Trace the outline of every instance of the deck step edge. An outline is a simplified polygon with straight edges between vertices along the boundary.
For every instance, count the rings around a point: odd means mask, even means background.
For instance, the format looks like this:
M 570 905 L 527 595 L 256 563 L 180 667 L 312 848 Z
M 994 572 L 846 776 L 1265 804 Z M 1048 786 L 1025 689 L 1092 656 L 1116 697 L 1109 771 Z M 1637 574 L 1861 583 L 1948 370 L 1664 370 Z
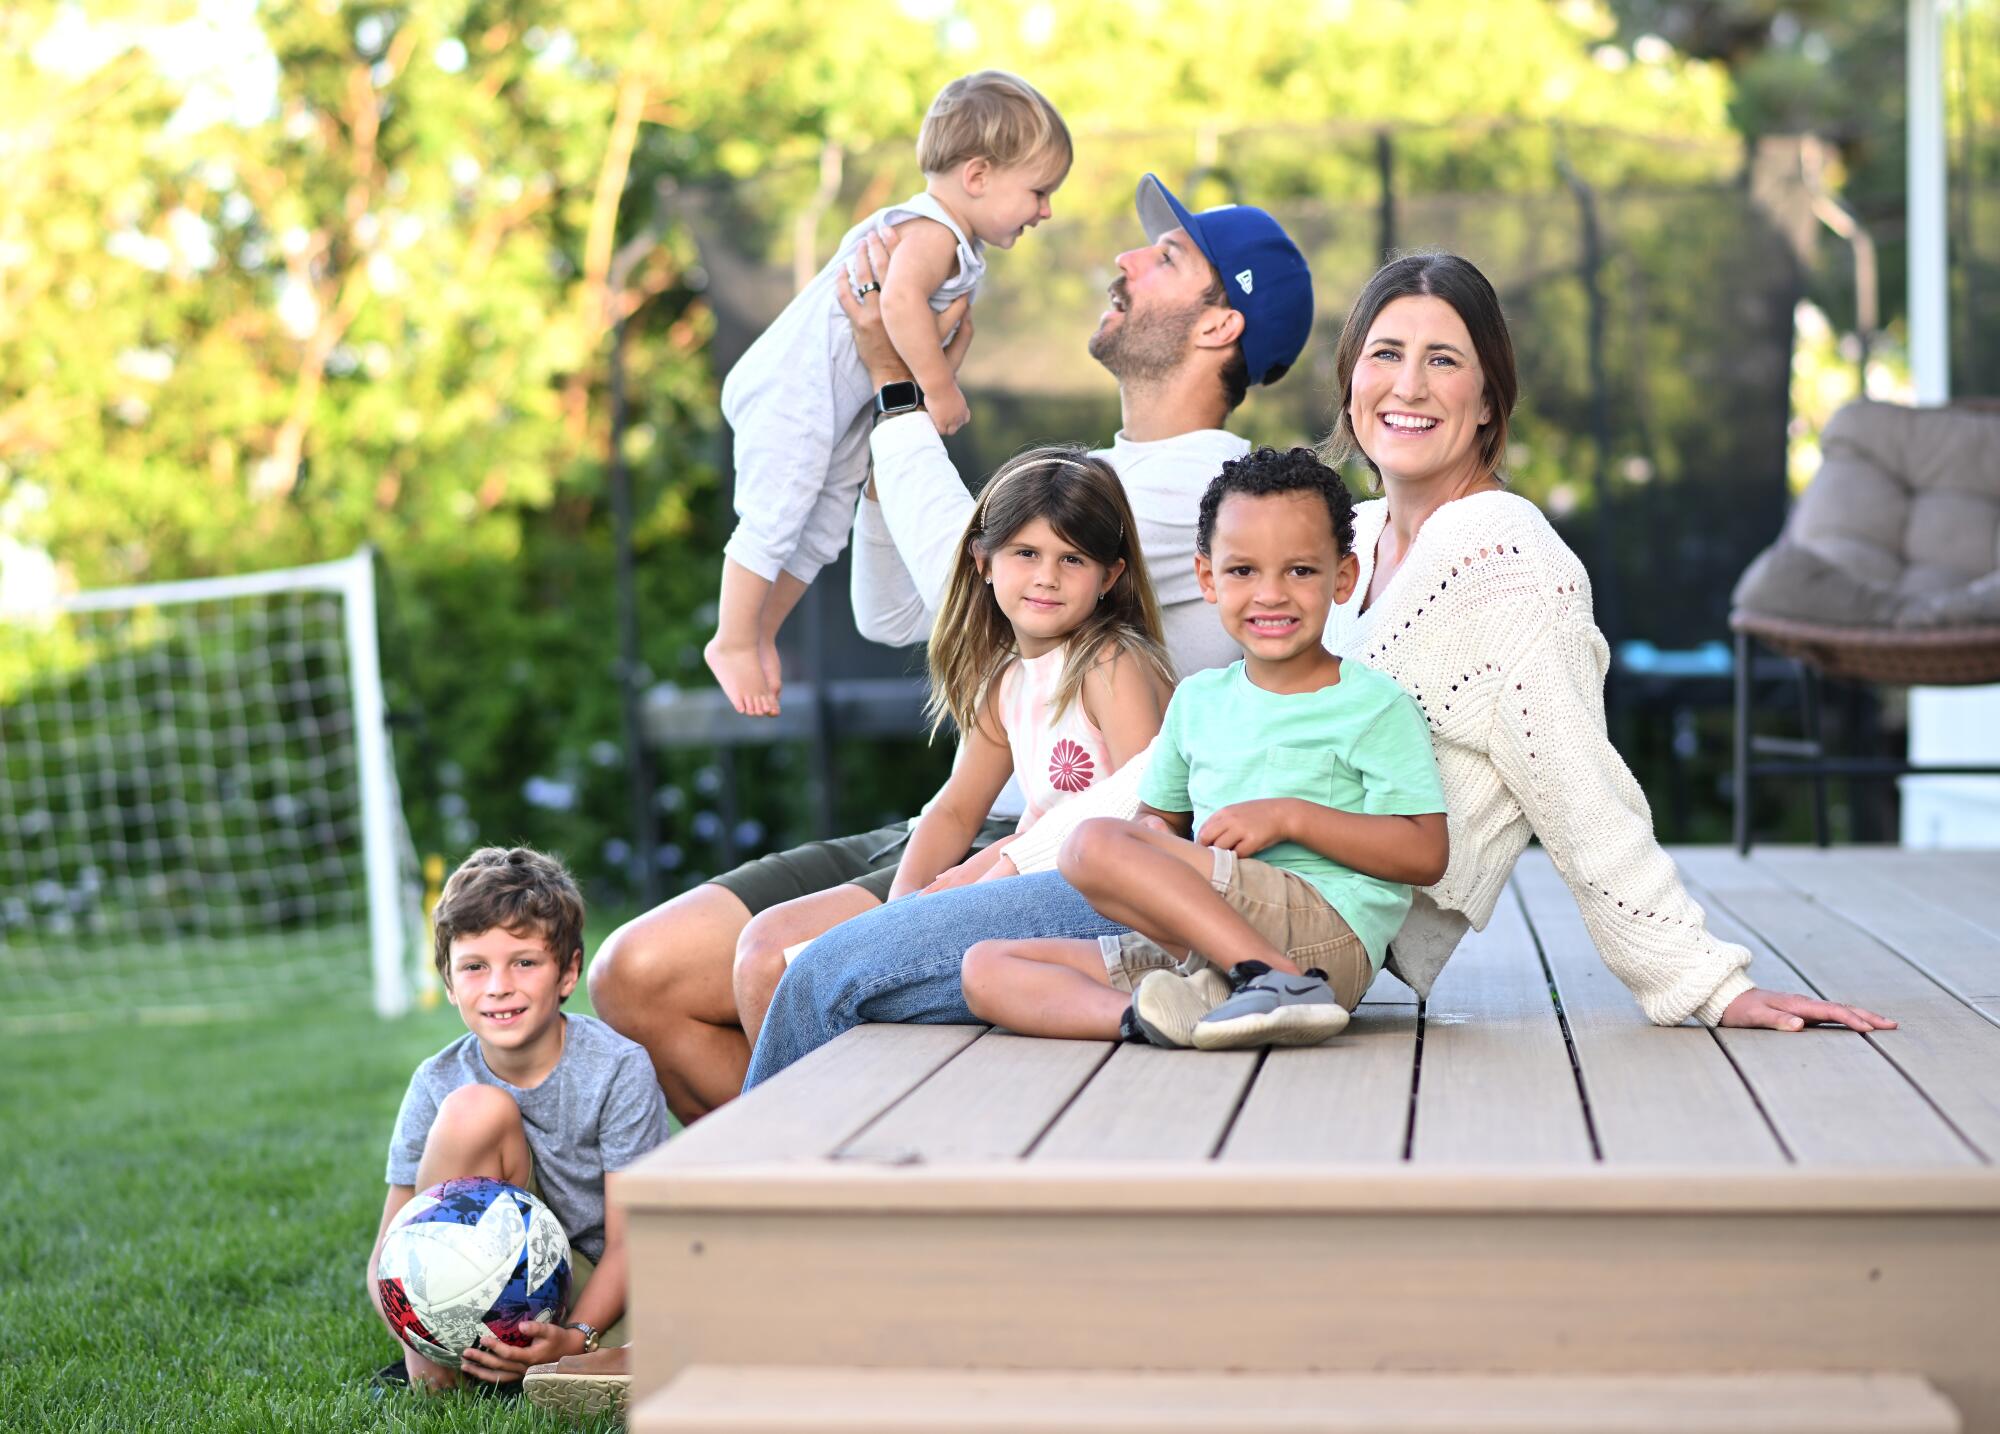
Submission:
M 1954 1434 L 1963 1428 L 1957 1409 L 1923 1376 L 1905 1373 L 1774 1372 L 1659 1375 L 1362 1374 L 1274 1375 L 1199 1373 L 694 1365 L 641 1403 L 629 1416 L 632 1434 L 907 1434 L 948 1428 L 966 1434 L 1087 1429 L 1094 1434 L 1172 1434 L 1219 1429 L 1327 1434 L 1796 1434 Z

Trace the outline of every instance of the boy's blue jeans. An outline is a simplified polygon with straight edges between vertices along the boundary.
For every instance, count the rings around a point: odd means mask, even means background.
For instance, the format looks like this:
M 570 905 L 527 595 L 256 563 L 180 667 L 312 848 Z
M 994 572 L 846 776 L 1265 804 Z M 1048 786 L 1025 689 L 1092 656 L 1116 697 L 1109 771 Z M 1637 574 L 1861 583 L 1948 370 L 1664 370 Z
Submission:
M 977 1022 L 962 994 L 961 967 L 965 950 L 983 939 L 1092 938 L 1128 929 L 1099 915 L 1059 873 L 1046 872 L 992 881 L 895 901 L 848 921 L 816 939 L 794 959 L 777 988 L 750 1063 L 744 1088 L 750 1089 L 856 1025 L 873 1022 L 960 1024 Z

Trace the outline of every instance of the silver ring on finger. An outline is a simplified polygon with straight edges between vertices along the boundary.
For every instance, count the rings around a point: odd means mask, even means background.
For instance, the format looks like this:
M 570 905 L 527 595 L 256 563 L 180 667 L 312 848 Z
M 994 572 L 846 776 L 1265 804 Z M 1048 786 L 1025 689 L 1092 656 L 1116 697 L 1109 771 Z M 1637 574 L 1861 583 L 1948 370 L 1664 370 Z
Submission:
M 870 280 L 855 287 L 855 296 L 857 300 L 864 299 L 867 295 L 880 291 L 882 285 L 875 280 Z

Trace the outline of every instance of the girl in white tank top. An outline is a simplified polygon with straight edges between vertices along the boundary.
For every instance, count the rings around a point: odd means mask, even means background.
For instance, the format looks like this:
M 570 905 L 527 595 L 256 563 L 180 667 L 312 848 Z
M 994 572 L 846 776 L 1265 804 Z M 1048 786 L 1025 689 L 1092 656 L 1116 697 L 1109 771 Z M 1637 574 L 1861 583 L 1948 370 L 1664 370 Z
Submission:
M 992 802 L 1011 775 L 1018 778 L 1027 800 L 1018 835 L 1067 798 L 1091 788 L 1145 749 L 1159 728 L 1174 679 L 1163 645 L 1158 610 L 1122 484 L 1108 464 L 1078 448 L 1039 448 L 1004 465 L 985 485 L 964 537 L 928 646 L 933 732 L 949 717 L 965 736 L 950 781 L 913 829 L 890 898 L 979 879 L 1007 844 L 996 843 L 971 862 L 963 861 Z
M 1066 799 L 1091 789 L 1145 750 L 1159 730 L 1175 680 L 1162 642 L 1159 613 L 1121 481 L 1108 463 L 1078 447 L 1027 451 L 1002 467 L 985 485 L 964 536 L 929 642 L 933 736 L 948 716 L 964 733 L 950 780 L 913 827 L 890 891 L 890 899 L 983 879 L 1013 836 L 965 858 L 1009 775 L 1017 775 L 1028 800 L 1016 836 Z M 739 964 L 733 976 L 739 1011 L 766 1010 L 783 970 Z M 786 963 L 813 938 L 803 937 L 785 951 Z

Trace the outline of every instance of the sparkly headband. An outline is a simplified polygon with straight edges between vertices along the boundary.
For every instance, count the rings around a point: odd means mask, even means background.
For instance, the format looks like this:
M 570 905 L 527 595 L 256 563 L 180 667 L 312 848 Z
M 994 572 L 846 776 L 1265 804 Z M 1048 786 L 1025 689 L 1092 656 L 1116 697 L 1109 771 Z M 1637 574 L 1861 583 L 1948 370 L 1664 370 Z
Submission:
M 979 530 L 983 536 L 985 529 L 985 519 L 989 499 L 1012 469 L 1003 469 L 981 492 L 978 506 Z M 1059 454 L 1037 461 L 1034 467 L 1049 462 L 1087 472 L 1093 471 L 1091 462 L 1068 455 Z M 1121 544 L 1125 541 L 1126 531 L 1121 518 L 1118 522 L 1117 542 Z M 1019 471 L 1027 471 L 1030 466 L 1023 464 Z

